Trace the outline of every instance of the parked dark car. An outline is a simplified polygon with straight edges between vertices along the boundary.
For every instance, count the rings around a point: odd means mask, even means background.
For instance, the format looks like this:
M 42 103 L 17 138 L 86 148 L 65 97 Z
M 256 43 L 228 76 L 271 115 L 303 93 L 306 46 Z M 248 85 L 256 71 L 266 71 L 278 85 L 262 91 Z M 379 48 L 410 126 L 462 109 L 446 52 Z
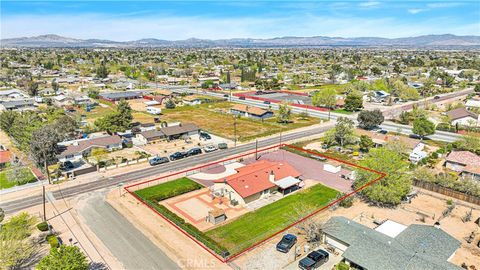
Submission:
M 434 96 L 435 101 L 436 100 L 440 99 L 440 96 Z
M 297 240 L 297 238 L 295 235 L 289 234 L 285 234 L 287 235 L 284 235 L 279 243 L 277 243 L 276 247 L 277 251 L 283 252 L 284 253 L 288 253 L 292 247 L 296 244 Z
M 189 150 L 188 150 L 186 154 L 187 158 L 189 156 L 192 156 L 197 155 L 202 153 L 202 150 L 199 148 L 193 148 Z
M 271 104 L 271 102 L 269 101 L 265 101 L 262 103 L 267 104 Z
M 246 99 L 245 96 L 240 96 L 239 99 L 241 100 L 245 100 Z
M 185 156 L 186 158 L 186 153 L 182 152 L 175 152 L 174 154 L 170 155 L 170 160 L 172 161 L 184 158 Z
M 223 97 L 229 97 L 229 95 L 228 94 L 224 94 Z
M 201 139 L 210 140 L 211 138 L 211 137 L 208 133 L 202 132 L 200 132 L 200 137 Z
M 389 133 L 387 132 L 389 131 L 385 130 L 382 129 L 378 131 L 378 133 L 385 134 Z
M 329 260 L 329 253 L 321 249 L 320 249 L 316 251 L 313 251 L 306 256 L 306 257 L 299 261 L 299 268 L 305 270 L 312 270 L 317 268 L 325 263 Z
M 151 159 L 150 158 L 149 163 L 152 167 L 153 166 L 169 162 L 169 159 L 166 157 L 155 157 Z
M 227 149 L 228 147 L 227 143 L 219 143 L 218 145 L 218 149 Z
M 65 170 L 63 171 L 73 169 L 75 167 L 74 164 L 70 161 L 66 161 L 62 163 L 60 163 L 59 168 L 61 170 Z

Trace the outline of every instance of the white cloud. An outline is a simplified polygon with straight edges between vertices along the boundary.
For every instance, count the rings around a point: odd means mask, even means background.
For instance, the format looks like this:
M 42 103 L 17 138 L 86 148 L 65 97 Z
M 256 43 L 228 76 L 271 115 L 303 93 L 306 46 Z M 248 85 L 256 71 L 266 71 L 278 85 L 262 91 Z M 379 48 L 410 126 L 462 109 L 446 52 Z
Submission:
M 412 8 L 414 9 L 408 9 L 407 11 L 412 14 L 415 14 L 426 11 L 426 9 L 416 8 Z
M 232 18 L 216 18 L 196 16 L 185 17 L 165 16 L 144 16 L 139 18 L 129 17 L 110 17 L 103 14 L 84 14 L 80 15 L 53 15 L 49 16 L 29 15 L 2 16 L 1 24 L 1 37 L 6 38 L 24 36 L 32 36 L 51 33 L 76 38 L 98 38 L 122 41 L 144 38 L 155 38 L 172 40 L 185 39 L 193 37 L 212 39 L 235 38 L 265 38 L 285 36 L 316 36 L 320 35 L 350 37 L 370 36 L 385 37 L 402 37 L 429 34 L 441 34 L 448 33 L 464 35 L 473 34 L 478 34 L 479 23 L 467 24 L 458 23 L 450 18 L 434 18 L 427 20 L 407 22 L 392 18 L 372 18 L 337 16 L 330 15 L 320 16 L 305 14 L 300 20 L 298 16 L 257 18 L 252 17 Z
M 382 3 L 375 1 L 370 1 L 366 2 L 363 2 L 359 4 L 360 7 L 369 8 L 378 6 Z
M 433 3 L 428 3 L 426 6 L 429 8 L 444 8 L 457 7 L 463 5 L 462 3 L 456 2 L 435 2 Z

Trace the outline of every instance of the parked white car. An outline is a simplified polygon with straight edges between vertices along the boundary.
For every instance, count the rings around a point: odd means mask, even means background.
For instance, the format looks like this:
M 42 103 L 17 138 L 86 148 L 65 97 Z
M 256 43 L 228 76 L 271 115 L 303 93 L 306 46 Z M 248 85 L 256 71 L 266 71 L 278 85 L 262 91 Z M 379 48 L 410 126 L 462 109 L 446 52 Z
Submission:
M 207 152 L 212 152 L 217 150 L 217 147 L 214 145 L 208 145 L 204 147 L 204 151 Z

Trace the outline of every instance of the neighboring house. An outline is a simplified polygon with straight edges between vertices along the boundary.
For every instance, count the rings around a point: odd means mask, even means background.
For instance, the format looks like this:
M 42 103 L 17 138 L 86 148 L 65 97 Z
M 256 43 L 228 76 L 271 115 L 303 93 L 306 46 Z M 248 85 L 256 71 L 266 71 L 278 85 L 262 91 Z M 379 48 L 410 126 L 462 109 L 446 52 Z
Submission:
M 33 99 L 20 99 L 20 100 L 0 101 L 0 111 L 6 110 L 19 111 L 32 110 L 36 109 L 36 107 Z
M 446 112 L 446 114 L 449 118 L 451 122 L 451 125 L 472 126 L 478 126 L 479 124 L 479 116 L 476 114 L 467 110 L 468 109 L 461 107 L 463 108 L 459 108 Z
M 449 262 L 460 245 L 460 241 L 451 236 L 437 226 L 414 224 L 407 226 L 388 220 L 375 229 L 370 228 L 341 216 L 329 218 L 323 227 L 323 242 L 344 252 L 342 256 L 346 263 L 358 269 L 407 270 L 461 270 L 462 268 Z
M 92 102 L 91 101 L 89 97 L 85 96 L 80 96 L 82 97 L 78 97 L 74 98 L 74 103 L 78 105 L 88 104 Z
M 382 90 L 378 90 L 373 92 L 373 97 L 370 99 L 375 102 L 382 103 L 386 101 L 390 96 L 390 94 Z
M 100 93 L 99 95 L 102 99 L 113 102 L 122 100 L 122 99 L 126 100 L 133 99 L 137 99 L 142 98 L 144 93 L 139 91 L 126 91 L 122 92 L 118 92 Z
M 184 104 L 191 105 L 199 105 L 206 102 L 209 102 L 210 100 L 209 98 L 205 97 L 198 96 L 194 95 L 189 95 L 191 96 L 185 96 L 182 100 Z
M 111 151 L 115 150 L 122 149 L 122 140 L 120 136 L 116 135 L 111 135 L 113 136 L 108 136 L 86 139 L 77 140 L 63 143 L 59 143 L 59 145 L 65 147 L 63 151 L 57 156 L 60 162 L 71 161 L 78 161 L 90 154 L 92 149 L 97 148 L 102 148 Z
M 257 107 L 243 104 L 242 104 L 235 104 L 229 111 L 233 114 L 251 118 L 260 119 L 264 119 L 268 118 L 273 117 L 273 112 Z
M 176 126 L 172 126 L 166 127 L 161 128 L 160 131 L 164 134 L 166 139 L 170 140 L 177 139 L 183 137 L 187 137 L 195 135 L 199 135 L 200 129 L 196 124 L 190 123 L 186 123 L 184 124 L 180 124 Z
M 414 164 L 416 164 L 420 161 L 428 156 L 428 154 L 425 150 L 424 152 L 425 144 L 421 143 L 421 142 L 417 144 L 412 151 L 409 156 L 409 160 Z
M 237 89 L 238 85 L 235 83 L 227 83 L 223 84 L 220 84 L 219 87 L 223 90 L 233 90 Z
M 477 179 L 475 180 L 480 180 L 480 157 L 474 153 L 467 151 L 452 151 L 446 158 L 445 166 L 449 169 L 459 172 L 461 172 L 463 177 L 467 178 Z
M 150 143 L 151 143 L 164 139 L 165 137 L 164 133 L 160 131 L 153 129 L 155 130 L 150 130 L 139 132 L 141 133 L 136 134 L 135 140 L 133 140 L 134 144 L 137 145 L 144 145 Z
M 283 162 L 275 162 L 263 160 L 236 169 L 237 173 L 222 179 L 215 180 L 213 188 L 214 193 L 221 194 L 229 199 L 232 204 L 238 203 L 242 206 L 262 198 L 270 196 L 270 194 L 276 191 L 280 191 L 285 195 L 300 188 L 302 181 L 298 178 L 302 175 L 294 167 L 287 163 Z
M 41 90 L 38 92 L 38 96 L 39 95 L 43 97 L 52 96 L 57 94 L 57 92 L 51 88 L 46 88 Z
M 480 98 L 476 97 L 477 98 L 473 98 L 466 101 L 465 106 L 468 109 L 479 109 L 480 107 Z
M 13 90 L 1 90 L 0 93 L 0 100 L 8 100 L 17 99 L 28 98 L 28 95 L 21 91 L 16 89 L 11 89 Z

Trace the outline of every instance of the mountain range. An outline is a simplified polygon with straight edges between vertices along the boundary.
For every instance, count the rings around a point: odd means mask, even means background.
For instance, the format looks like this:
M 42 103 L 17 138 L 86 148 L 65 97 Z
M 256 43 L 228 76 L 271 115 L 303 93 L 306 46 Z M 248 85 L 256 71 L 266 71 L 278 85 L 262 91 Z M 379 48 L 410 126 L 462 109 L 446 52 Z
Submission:
M 264 39 L 243 38 L 223 39 L 213 40 L 192 38 L 184 40 L 166 40 L 151 38 L 123 42 L 99 39 L 79 39 L 60 36 L 52 34 L 38 36 L 3 39 L 0 40 L 0 46 L 4 48 L 20 47 L 43 48 L 58 48 L 62 47 L 67 48 L 109 48 L 113 47 L 120 48 L 209 48 L 222 47 L 245 48 L 288 47 L 332 47 L 336 46 L 357 47 L 379 47 L 434 48 L 459 47 L 462 48 L 480 47 L 480 36 L 459 36 L 450 34 L 438 35 L 426 35 L 413 37 L 397 38 L 362 37 L 352 38 L 318 36 L 308 37 L 297 37 L 293 36 Z

